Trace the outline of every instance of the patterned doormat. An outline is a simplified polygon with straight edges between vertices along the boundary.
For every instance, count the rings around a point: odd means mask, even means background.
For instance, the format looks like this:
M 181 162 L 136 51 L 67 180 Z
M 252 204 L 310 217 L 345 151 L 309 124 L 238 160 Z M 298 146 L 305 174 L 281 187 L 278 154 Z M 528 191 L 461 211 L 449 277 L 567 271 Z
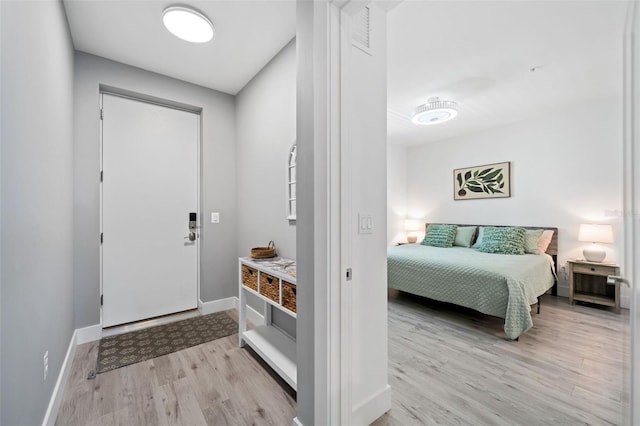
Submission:
M 102 373 L 128 365 L 143 361 L 233 334 L 238 332 L 238 324 L 224 311 L 196 317 L 118 335 L 102 338 L 99 345 L 96 372 Z

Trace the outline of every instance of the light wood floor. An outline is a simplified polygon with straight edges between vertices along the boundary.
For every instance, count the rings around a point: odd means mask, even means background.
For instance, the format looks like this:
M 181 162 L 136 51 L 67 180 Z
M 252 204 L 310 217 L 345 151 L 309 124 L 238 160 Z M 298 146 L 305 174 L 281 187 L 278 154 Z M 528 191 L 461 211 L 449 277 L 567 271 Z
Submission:
M 389 382 L 392 387 L 392 410 L 373 425 L 528 425 L 624 424 L 623 408 L 628 400 L 628 369 L 628 339 L 624 338 L 629 311 L 621 315 L 588 306 L 568 306 L 567 299 L 544 296 L 541 315 L 534 315 L 534 327 L 516 342 L 507 340 L 502 330 L 503 320 L 459 308 L 395 292 L 389 299 Z M 96 366 L 97 342 L 78 346 L 56 425 L 231 425 L 266 424 L 290 426 L 295 415 L 295 401 L 248 351 L 237 347 L 236 335 L 98 375 L 95 380 L 86 380 L 87 374 Z
M 389 293 L 389 383 L 392 389 L 392 410 L 375 422 L 375 426 L 452 424 L 475 425 L 587 425 L 627 424 L 623 412 L 628 400 L 628 349 L 628 310 L 620 315 L 593 307 L 568 304 L 567 299 L 548 295 L 543 298 L 541 315 L 534 315 L 534 327 L 516 342 L 507 341 L 502 328 L 504 320 L 401 293 Z
M 290 394 L 291 390 L 272 377 L 248 351 L 238 347 L 238 334 L 230 336 L 160 357 L 97 375 L 94 380 L 86 380 L 90 371 L 95 369 L 97 357 L 98 341 L 78 346 L 56 425 L 190 425 L 291 425 L 296 413 L 296 403 Z

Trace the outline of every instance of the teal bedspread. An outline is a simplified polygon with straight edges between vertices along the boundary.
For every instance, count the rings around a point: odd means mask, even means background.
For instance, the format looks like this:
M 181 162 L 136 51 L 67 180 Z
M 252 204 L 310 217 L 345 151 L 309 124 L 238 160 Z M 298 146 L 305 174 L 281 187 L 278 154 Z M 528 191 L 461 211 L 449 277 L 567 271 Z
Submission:
M 505 318 L 504 331 L 513 340 L 533 326 L 529 305 L 535 304 L 538 297 L 552 287 L 555 281 L 552 258 L 547 255 L 504 255 L 478 252 L 474 249 L 461 247 L 443 248 L 432 247 L 415 244 L 408 244 L 388 248 L 388 287 L 440 301 L 451 303 L 474 309 L 485 314 Z

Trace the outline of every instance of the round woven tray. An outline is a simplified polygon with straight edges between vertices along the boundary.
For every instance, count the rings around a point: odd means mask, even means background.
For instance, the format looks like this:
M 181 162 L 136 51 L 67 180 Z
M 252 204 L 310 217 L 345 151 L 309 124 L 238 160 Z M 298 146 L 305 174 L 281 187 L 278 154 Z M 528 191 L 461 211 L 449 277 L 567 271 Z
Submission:
M 270 241 L 267 247 L 252 247 L 250 253 L 250 257 L 256 259 L 260 259 L 271 258 L 276 256 L 276 251 L 274 242 Z

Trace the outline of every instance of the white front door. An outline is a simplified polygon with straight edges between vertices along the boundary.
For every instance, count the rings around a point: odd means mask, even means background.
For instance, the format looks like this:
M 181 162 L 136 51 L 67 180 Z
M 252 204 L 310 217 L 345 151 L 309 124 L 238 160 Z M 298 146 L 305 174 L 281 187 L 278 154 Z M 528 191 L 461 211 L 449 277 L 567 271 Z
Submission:
M 189 214 L 198 212 L 198 165 L 199 115 L 189 112 L 103 93 L 102 148 L 103 182 L 102 187 L 102 246 L 103 328 L 191 309 L 197 308 L 198 242 L 187 239 L 189 232 Z

